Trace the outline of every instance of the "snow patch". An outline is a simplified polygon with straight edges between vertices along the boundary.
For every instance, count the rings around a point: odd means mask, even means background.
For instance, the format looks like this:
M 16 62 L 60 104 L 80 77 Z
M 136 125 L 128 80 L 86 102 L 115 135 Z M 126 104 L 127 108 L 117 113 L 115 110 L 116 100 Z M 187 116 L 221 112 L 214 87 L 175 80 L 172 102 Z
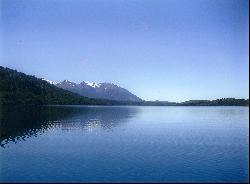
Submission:
M 58 82 L 51 81 L 44 78 L 41 79 L 53 85 L 56 85 L 57 83 Z
M 87 85 L 92 87 L 95 88 L 99 88 L 101 84 L 97 84 L 92 82 L 86 82 Z

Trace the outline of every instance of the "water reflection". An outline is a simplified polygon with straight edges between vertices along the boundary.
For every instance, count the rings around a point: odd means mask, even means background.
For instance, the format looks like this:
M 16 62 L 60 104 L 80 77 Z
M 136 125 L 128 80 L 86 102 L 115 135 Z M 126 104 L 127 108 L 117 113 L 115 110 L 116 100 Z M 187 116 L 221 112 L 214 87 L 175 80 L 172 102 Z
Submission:
M 118 126 L 126 122 L 129 118 L 133 117 L 138 113 L 138 109 L 134 107 L 128 107 L 122 106 L 118 107 L 112 106 L 108 107 L 100 106 L 2 106 L 0 110 L 0 135 L 1 147 L 5 147 L 10 141 L 16 143 L 19 141 L 28 139 L 29 137 L 33 137 L 43 133 L 50 129 L 55 128 L 60 128 L 64 130 L 80 129 L 87 130 L 85 129 L 101 128 L 105 130 L 109 130 L 114 127 Z

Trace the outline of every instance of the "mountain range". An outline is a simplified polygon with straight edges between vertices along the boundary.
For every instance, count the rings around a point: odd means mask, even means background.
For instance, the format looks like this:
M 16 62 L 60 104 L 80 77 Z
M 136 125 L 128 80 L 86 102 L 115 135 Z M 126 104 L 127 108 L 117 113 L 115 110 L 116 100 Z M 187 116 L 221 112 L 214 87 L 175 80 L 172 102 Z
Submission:
M 93 98 L 98 99 L 104 99 L 120 101 L 125 101 L 138 102 L 142 101 L 142 99 L 133 94 L 126 89 L 112 83 L 97 83 L 87 82 L 75 83 L 68 80 L 65 80 L 61 82 L 57 83 L 49 80 L 43 79 L 52 84 L 60 88 L 67 90 L 85 97 Z
M 31 75 L 27 75 L 23 73 L 9 68 L 5 68 L 0 65 L 0 104 L 23 105 L 31 105 L 29 104 L 36 105 L 71 105 L 75 104 L 82 105 L 111 105 L 120 104 L 120 102 L 110 100 L 98 99 L 94 99 L 86 97 L 81 96 L 77 94 L 60 88 L 50 83 Z

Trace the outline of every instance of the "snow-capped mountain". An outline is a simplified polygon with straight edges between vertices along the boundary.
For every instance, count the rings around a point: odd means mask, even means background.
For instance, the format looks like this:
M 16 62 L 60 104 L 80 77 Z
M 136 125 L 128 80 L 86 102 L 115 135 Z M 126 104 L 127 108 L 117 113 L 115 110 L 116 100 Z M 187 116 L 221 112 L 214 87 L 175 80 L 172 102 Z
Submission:
M 93 98 L 106 99 L 122 101 L 142 101 L 142 99 L 141 99 L 127 90 L 119 86 L 112 83 L 104 83 L 84 82 L 84 81 L 78 84 L 70 81 L 69 80 L 65 80 L 61 82 L 57 83 L 46 79 L 42 79 L 54 85 L 55 85 L 60 88 L 79 94 L 86 97 Z
M 48 80 L 44 78 L 41 79 L 51 84 L 56 85 L 58 83 L 50 80 Z
M 94 88 L 100 87 L 100 84 L 98 84 L 91 82 L 86 82 L 86 84 Z

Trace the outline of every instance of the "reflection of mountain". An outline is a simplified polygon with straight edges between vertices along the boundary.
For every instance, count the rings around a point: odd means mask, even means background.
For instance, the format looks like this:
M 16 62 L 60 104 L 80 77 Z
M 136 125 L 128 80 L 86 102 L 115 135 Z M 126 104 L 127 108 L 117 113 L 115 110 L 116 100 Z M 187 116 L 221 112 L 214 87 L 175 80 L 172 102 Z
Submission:
M 67 106 L 60 107 L 57 107 L 58 109 L 68 111 L 69 109 L 72 114 L 64 119 L 60 121 L 60 123 L 56 126 L 60 126 L 64 128 L 64 129 L 69 128 L 83 128 L 94 127 L 94 126 L 103 128 L 104 129 L 109 129 L 113 127 L 118 126 L 123 123 L 129 118 L 134 117 L 138 110 L 139 109 L 135 107 L 123 106 L 94 106 L 90 107 L 78 106 L 71 107 Z
M 12 142 L 16 142 L 19 140 L 24 140 L 31 137 L 41 134 L 50 129 L 55 128 L 59 128 L 68 130 L 73 128 L 82 129 L 97 127 L 105 129 L 109 129 L 113 127 L 118 126 L 123 123 L 125 123 L 128 118 L 135 116 L 139 108 L 134 107 L 124 106 L 110 106 L 106 107 L 102 106 L 94 106 L 90 107 L 86 106 L 49 106 L 51 107 L 42 106 L 36 107 L 38 106 L 2 106 L 0 112 L 0 138 L 2 147 L 10 141 Z

